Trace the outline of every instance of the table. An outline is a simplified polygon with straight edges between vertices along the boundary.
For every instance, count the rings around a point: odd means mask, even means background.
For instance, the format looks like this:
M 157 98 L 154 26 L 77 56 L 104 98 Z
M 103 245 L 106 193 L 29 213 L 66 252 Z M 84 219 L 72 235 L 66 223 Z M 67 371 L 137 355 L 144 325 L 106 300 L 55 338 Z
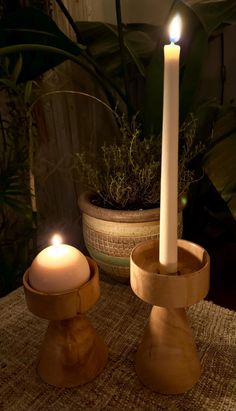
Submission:
M 155 393 L 146 388 L 139 382 L 134 369 L 134 355 L 151 308 L 135 296 L 129 286 L 101 281 L 101 296 L 99 301 L 89 313 L 92 324 L 104 338 L 109 348 L 109 360 L 105 369 L 93 382 L 81 387 L 66 389 L 52 387 L 42 382 L 36 372 L 36 365 L 38 352 L 48 322 L 34 316 L 27 309 L 22 287 L 0 299 L 0 411 L 47 411 L 51 410 L 118 411 L 142 411 L 236 411 L 236 375 L 235 371 L 236 357 L 236 312 L 221 307 L 207 301 L 202 301 L 189 308 L 188 315 L 194 334 L 203 369 L 202 375 L 199 381 L 191 390 L 184 394 L 171 396 Z

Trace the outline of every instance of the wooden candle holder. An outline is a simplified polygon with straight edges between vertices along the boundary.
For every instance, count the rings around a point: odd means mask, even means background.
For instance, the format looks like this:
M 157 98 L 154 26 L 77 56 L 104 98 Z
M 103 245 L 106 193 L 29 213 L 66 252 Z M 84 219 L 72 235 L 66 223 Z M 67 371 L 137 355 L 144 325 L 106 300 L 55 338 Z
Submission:
M 135 360 L 136 371 L 142 383 L 154 391 L 166 394 L 179 394 L 191 389 L 198 380 L 201 373 L 201 367 L 193 336 L 187 320 L 185 308 L 199 301 L 207 295 L 209 288 L 210 258 L 207 252 L 197 244 L 183 240 L 178 240 L 178 274 L 160 274 L 158 255 L 159 242 L 155 240 L 149 240 L 137 245 L 133 250 L 131 256 L 131 286 L 136 295 L 146 302 L 153 305 L 149 319 L 144 332 L 143 338 L 137 352 Z
M 49 384 L 60 387 L 70 387 L 82 385 L 94 379 L 102 370 L 107 363 L 108 351 L 106 346 L 101 337 L 97 335 L 89 320 L 85 317 L 85 312 L 95 304 L 100 295 L 99 276 L 97 264 L 87 256 L 91 274 L 89 281 L 80 287 L 69 291 L 57 293 L 47 293 L 38 291 L 32 288 L 29 283 L 29 270 L 26 271 L 23 278 L 23 282 L 26 300 L 29 310 L 34 314 L 42 318 L 50 320 L 40 352 L 37 368 L 38 373 L 42 379 Z

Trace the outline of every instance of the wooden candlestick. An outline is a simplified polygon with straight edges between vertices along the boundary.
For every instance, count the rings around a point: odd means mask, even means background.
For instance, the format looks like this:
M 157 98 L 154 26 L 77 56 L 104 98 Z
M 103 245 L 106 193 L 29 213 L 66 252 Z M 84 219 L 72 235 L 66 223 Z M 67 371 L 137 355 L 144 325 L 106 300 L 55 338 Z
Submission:
M 49 384 L 60 387 L 71 387 L 84 384 L 94 379 L 102 370 L 107 363 L 108 353 L 107 347 L 100 336 L 96 332 L 89 321 L 85 316 L 85 312 L 95 304 L 100 295 L 99 277 L 97 264 L 87 256 L 91 274 L 89 281 L 80 287 L 69 291 L 58 293 L 46 293 L 38 291 L 32 288 L 29 283 L 29 270 L 26 271 L 23 278 L 23 282 L 26 300 L 29 310 L 34 314 L 42 318 L 50 320 L 40 352 L 37 369 L 38 373 L 42 379 Z
M 199 379 L 201 372 L 201 367 L 193 336 L 187 320 L 185 308 L 199 301 L 207 295 L 209 288 L 210 260 L 208 253 L 201 247 L 196 244 L 183 240 L 178 240 L 178 274 L 160 274 L 158 255 L 159 242 L 155 240 L 150 240 L 139 244 L 133 250 L 131 256 L 131 286 L 136 295 L 146 302 L 153 305 L 149 319 L 144 332 L 143 338 L 137 352 L 135 361 L 136 371 L 142 383 L 154 391 L 166 394 L 178 394 L 189 390 Z

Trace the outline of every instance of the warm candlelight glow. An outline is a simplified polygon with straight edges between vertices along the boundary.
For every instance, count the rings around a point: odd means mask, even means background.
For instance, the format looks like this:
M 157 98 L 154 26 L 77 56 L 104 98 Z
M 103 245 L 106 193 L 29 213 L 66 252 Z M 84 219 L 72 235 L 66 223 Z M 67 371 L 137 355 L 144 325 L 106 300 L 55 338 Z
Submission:
M 179 41 L 181 34 L 181 20 L 179 16 L 178 15 L 174 17 L 170 24 L 169 29 L 169 34 L 171 43 L 174 43 Z
M 67 248 L 62 244 L 63 242 L 62 237 L 58 234 L 54 234 L 51 240 L 51 242 L 52 246 L 48 247 L 48 253 L 52 256 L 63 257 L 67 251 Z
M 52 238 L 51 243 L 53 244 L 51 245 L 57 246 L 61 244 L 62 244 L 62 238 L 59 234 L 55 234 Z
M 87 259 L 79 250 L 72 246 L 62 243 L 63 239 L 59 234 L 55 234 L 51 240 L 52 245 L 41 251 L 34 259 L 29 270 L 29 283 L 36 290 L 50 293 L 61 292 L 75 288 L 77 288 L 86 283 L 90 277 L 90 268 Z

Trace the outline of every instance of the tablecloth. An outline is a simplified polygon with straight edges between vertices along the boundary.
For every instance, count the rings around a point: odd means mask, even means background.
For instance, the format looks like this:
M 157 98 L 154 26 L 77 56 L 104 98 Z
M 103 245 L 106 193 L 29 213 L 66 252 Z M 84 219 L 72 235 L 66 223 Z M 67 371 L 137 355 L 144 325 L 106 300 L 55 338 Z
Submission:
M 180 395 L 164 395 L 153 392 L 141 384 L 135 372 L 134 365 L 134 355 L 143 332 L 151 307 L 139 299 L 127 285 L 107 283 L 101 280 L 101 297 L 88 315 L 97 332 L 102 335 L 109 348 L 109 361 L 102 373 L 92 382 L 80 387 L 65 389 L 53 387 L 43 382 L 37 374 L 36 369 L 37 356 L 47 325 L 47 321 L 36 317 L 28 311 L 26 304 L 22 287 L 0 299 L 0 410 L 7 411 L 53 410 L 116 411 L 142 410 L 151 411 L 236 411 L 236 385 L 235 372 L 236 350 L 236 312 L 218 306 L 208 301 L 201 301 L 188 309 L 188 317 L 193 331 L 203 370 L 200 380 L 190 391 Z

